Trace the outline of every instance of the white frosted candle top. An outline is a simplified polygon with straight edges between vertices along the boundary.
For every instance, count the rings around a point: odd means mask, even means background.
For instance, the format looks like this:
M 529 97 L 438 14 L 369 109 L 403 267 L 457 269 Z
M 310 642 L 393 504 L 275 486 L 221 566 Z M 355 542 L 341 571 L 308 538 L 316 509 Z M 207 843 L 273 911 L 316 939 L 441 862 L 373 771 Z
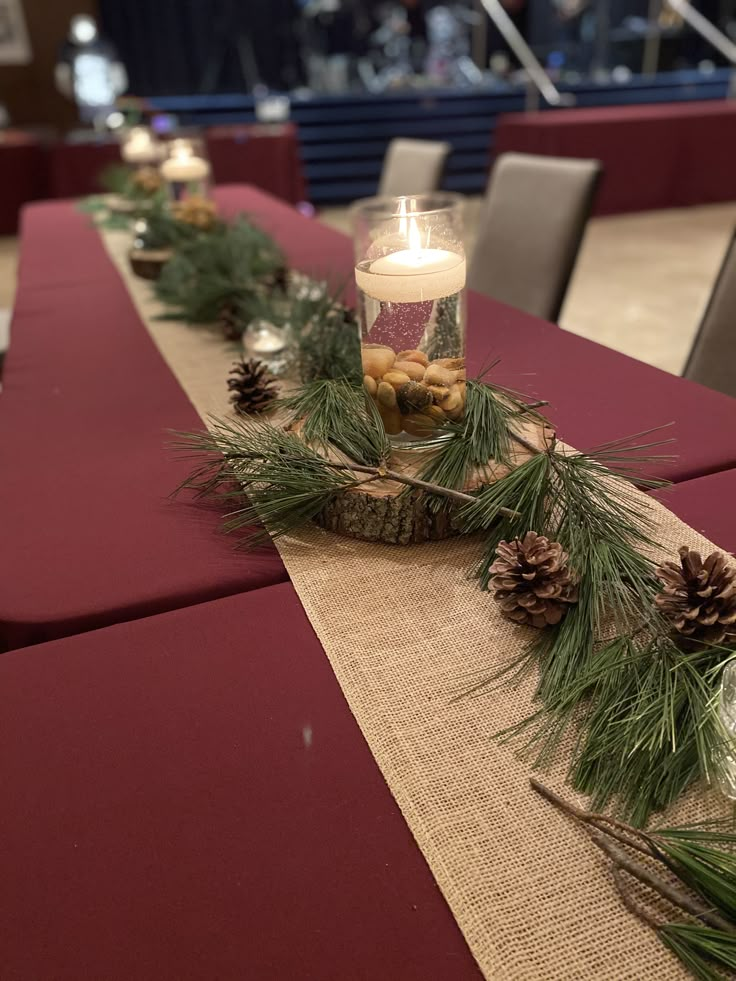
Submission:
M 187 154 L 179 156 L 174 156 L 166 160 L 161 166 L 161 173 L 165 180 L 173 182 L 182 182 L 197 181 L 206 179 L 210 172 L 210 166 L 208 162 L 201 158 Z
M 366 268 L 356 268 L 356 284 L 364 293 L 382 302 L 418 302 L 437 299 L 457 293 L 464 288 L 466 280 L 466 260 L 462 255 L 443 249 L 420 248 L 402 250 L 377 258 Z

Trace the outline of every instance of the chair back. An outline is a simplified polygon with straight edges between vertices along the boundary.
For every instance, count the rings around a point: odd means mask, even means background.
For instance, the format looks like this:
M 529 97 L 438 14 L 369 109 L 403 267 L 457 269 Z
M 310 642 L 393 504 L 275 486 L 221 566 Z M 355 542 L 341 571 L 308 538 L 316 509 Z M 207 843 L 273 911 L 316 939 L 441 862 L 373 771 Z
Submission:
M 683 372 L 684 377 L 736 398 L 736 233 L 734 233 L 727 250 Z
M 445 142 L 398 138 L 391 141 L 385 154 L 378 191 L 380 196 L 412 196 L 437 190 L 441 184 L 446 160 L 451 148 L 450 144 Z
M 558 319 L 592 206 L 602 167 L 598 161 L 507 153 L 497 158 L 480 213 L 478 236 L 468 271 L 468 286 L 472 289 L 555 323 Z

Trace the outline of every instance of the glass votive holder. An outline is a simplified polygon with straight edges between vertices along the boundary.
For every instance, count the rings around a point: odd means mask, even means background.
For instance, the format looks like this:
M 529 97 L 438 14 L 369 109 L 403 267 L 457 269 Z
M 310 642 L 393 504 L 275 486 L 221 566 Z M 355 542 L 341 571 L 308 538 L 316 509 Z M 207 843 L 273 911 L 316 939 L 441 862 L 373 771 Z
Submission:
M 364 383 L 369 395 L 375 399 L 387 432 L 393 436 L 425 437 L 445 421 L 462 419 L 465 402 L 465 300 L 466 262 L 462 231 L 462 198 L 454 193 L 436 192 L 410 197 L 365 199 L 352 207 L 356 267 L 355 271 L 361 336 Z
M 291 331 L 289 323 L 275 324 L 264 319 L 256 319 L 247 326 L 242 338 L 243 351 L 245 356 L 263 362 L 274 375 L 284 374 L 288 366 L 290 351 Z
M 211 168 L 205 152 L 203 140 L 197 138 L 176 138 L 167 144 L 167 157 L 161 165 L 161 174 L 166 184 L 170 201 L 181 201 L 188 197 L 209 198 Z
M 722 673 L 718 710 L 719 718 L 726 741 L 719 751 L 718 757 L 715 761 L 716 782 L 722 793 L 731 800 L 736 800 L 736 660 L 727 664 Z
M 120 150 L 123 161 L 135 170 L 143 168 L 158 167 L 167 152 L 163 143 L 157 139 L 152 130 L 145 126 L 135 126 L 124 132 L 121 137 Z

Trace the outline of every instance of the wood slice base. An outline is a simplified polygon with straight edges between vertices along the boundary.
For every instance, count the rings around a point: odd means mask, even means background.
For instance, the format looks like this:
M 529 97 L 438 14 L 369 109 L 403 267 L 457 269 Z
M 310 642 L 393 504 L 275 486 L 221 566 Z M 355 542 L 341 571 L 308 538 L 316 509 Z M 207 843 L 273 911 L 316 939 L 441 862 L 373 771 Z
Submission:
M 129 253 L 129 259 L 132 271 L 141 278 L 154 281 L 159 278 L 165 265 L 172 257 L 172 251 L 165 249 L 157 250 L 131 249 Z
M 448 506 L 436 510 L 436 497 L 428 496 L 421 491 L 407 491 L 406 485 L 390 480 L 377 480 L 362 487 L 352 489 L 334 499 L 320 513 L 314 521 L 321 527 L 345 536 L 367 541 L 403 545 L 446 539 L 459 533 L 453 521 L 459 506 L 448 501 Z M 531 457 L 532 451 L 514 443 L 512 454 L 512 467 L 500 466 L 491 461 L 483 474 L 476 473 L 464 488 L 468 493 L 494 482 Z M 426 463 L 426 455 L 396 447 L 389 462 L 389 469 L 417 477 Z M 540 450 L 545 448 L 553 434 L 551 429 L 530 421 L 520 431 L 524 438 Z

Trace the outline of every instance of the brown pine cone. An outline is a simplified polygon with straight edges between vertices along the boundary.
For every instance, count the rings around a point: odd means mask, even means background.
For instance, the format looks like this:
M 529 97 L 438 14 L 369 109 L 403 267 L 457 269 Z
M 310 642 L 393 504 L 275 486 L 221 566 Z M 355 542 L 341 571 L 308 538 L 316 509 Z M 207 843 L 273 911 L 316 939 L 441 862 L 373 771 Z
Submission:
M 665 588 L 655 597 L 655 604 L 672 623 L 677 632 L 692 641 L 714 646 L 736 642 L 736 566 L 729 564 L 729 557 L 720 552 L 714 552 L 703 561 L 699 553 L 684 546 L 679 549 L 680 564 L 668 560 L 656 571 Z
M 254 359 L 246 361 L 242 357 L 239 362 L 234 363 L 227 380 L 228 388 L 230 392 L 230 400 L 238 413 L 249 414 L 262 411 L 270 404 L 277 394 L 274 380 L 263 363 Z
M 163 184 L 163 180 L 157 168 L 150 166 L 145 166 L 136 170 L 133 176 L 132 181 L 135 189 L 150 195 L 154 194 L 160 190 Z
M 490 585 L 504 615 L 518 623 L 530 625 L 539 628 L 558 623 L 578 598 L 577 581 L 567 565 L 568 557 L 560 545 L 530 530 L 523 538 L 499 543 L 496 559 L 490 567 L 491 576 Z
M 177 220 L 204 231 L 208 230 L 214 226 L 217 220 L 217 208 L 214 202 L 199 195 L 192 194 L 182 200 L 172 204 L 172 213 Z

